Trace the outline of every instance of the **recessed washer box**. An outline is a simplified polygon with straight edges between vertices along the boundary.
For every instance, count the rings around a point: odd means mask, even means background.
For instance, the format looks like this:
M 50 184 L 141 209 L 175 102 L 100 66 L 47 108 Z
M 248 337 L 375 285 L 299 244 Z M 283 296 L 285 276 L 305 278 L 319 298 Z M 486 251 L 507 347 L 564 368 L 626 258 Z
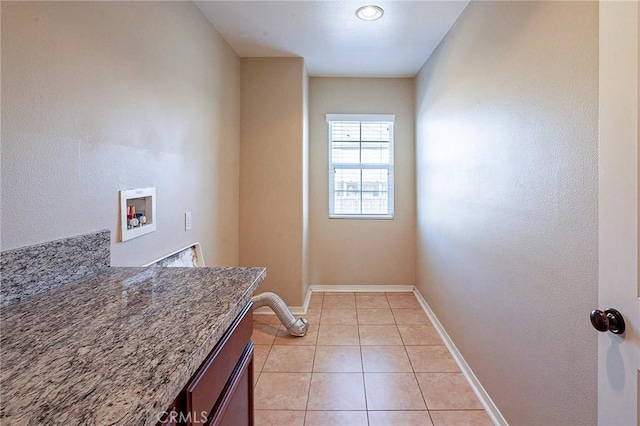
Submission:
M 142 235 L 147 234 L 156 230 L 156 188 L 145 188 L 125 190 L 120 190 L 120 199 L 121 241 L 123 242 Z M 138 223 L 132 226 L 128 216 L 130 209 L 134 209 L 136 214 L 138 214 Z M 143 223 L 143 218 L 147 220 Z

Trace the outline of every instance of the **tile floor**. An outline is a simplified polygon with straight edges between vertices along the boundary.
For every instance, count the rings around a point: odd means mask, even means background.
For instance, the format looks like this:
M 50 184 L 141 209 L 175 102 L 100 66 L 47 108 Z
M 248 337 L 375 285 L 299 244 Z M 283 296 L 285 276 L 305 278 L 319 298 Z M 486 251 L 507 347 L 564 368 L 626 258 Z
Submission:
M 409 293 L 313 293 L 307 316 L 311 327 L 305 337 L 291 337 L 273 315 L 254 315 L 255 426 L 337 425 L 341 426 L 378 425 L 406 426 L 415 425 L 492 425 L 490 420 L 413 294 Z

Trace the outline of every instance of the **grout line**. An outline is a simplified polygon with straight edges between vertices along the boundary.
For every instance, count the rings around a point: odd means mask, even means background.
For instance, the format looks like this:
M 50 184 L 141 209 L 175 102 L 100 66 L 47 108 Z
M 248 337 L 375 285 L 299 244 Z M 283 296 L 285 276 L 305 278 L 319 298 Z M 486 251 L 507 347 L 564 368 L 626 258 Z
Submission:
M 432 425 L 434 424 L 433 421 L 433 417 L 431 415 L 431 410 L 428 409 L 428 406 L 427 409 L 427 415 L 428 415 Z M 425 401 L 425 406 L 426 404 L 426 399 Z M 422 390 L 421 391 L 422 393 Z
M 391 308 L 390 305 L 385 308 L 358 308 L 357 303 L 355 307 L 356 313 L 356 325 L 358 332 L 358 344 L 352 346 L 357 346 L 359 351 L 362 371 L 361 372 L 365 402 L 365 410 L 308 410 L 310 397 L 311 381 L 315 373 L 314 369 L 318 343 L 317 338 L 313 346 L 314 351 L 310 377 L 310 385 L 307 394 L 307 399 L 305 407 L 303 415 L 303 423 L 306 422 L 308 411 L 344 411 L 365 412 L 368 424 L 370 421 L 370 412 L 375 411 L 425 411 L 424 409 L 418 410 L 402 410 L 398 409 L 392 410 L 370 410 L 367 399 L 363 352 L 362 350 L 363 346 L 360 337 L 360 321 L 357 315 L 358 309 L 391 309 L 393 318 L 396 329 L 401 336 L 402 346 L 409 361 L 415 379 L 426 407 L 427 414 L 433 424 L 432 411 L 449 411 L 453 412 L 458 411 L 485 412 L 487 410 L 479 409 L 436 409 L 430 410 L 428 406 L 421 387 L 417 378 L 417 374 L 407 350 L 407 346 L 447 346 L 442 344 L 438 345 L 406 345 L 399 331 L 399 327 L 393 314 L 393 309 L 405 309 L 403 308 Z M 270 346 L 262 368 L 258 373 L 259 377 L 262 373 L 272 349 L 275 344 L 278 333 L 283 326 L 278 325 L 276 331 L 276 335 L 270 344 L 263 346 Z M 311 309 L 319 309 L 321 319 L 324 306 L 324 295 L 323 301 L 319 306 Z M 440 372 L 436 374 L 460 374 L 460 372 Z M 378 372 L 384 374 L 397 374 L 394 372 Z M 273 411 L 299 411 L 297 410 L 270 410 Z M 320 326 L 320 319 L 317 325 L 319 336 Z M 344 345 L 324 345 L 327 346 L 346 346 Z M 390 346 L 388 345 L 373 345 L 376 346 Z M 365 326 L 371 324 L 361 324 Z M 383 324 L 387 326 L 392 324 Z M 372 345 L 363 345 L 367 347 Z M 401 345 L 392 345 L 396 347 Z M 414 308 L 405 308 L 408 309 L 416 309 Z
M 508 424 L 500 411 L 466 362 L 435 314 L 419 291 L 415 288 L 414 295 L 437 332 L 448 351 L 458 366 L 465 379 L 472 389 L 492 423 L 496 425 L 506 425 Z
M 311 387 L 314 375 L 314 371 L 315 358 L 317 350 L 317 343 L 320 332 L 320 321 L 322 317 L 322 310 L 324 304 L 323 301 L 320 305 L 320 313 L 318 321 L 318 331 L 314 347 L 314 359 L 312 364 L 310 376 L 309 387 L 307 391 L 307 395 L 305 407 L 305 412 L 303 422 L 303 426 L 306 422 L 306 418 L 309 406 L 310 395 Z M 324 301 L 324 295 L 323 298 Z
M 413 372 L 414 378 L 415 380 L 419 390 L 425 406 L 425 408 L 428 412 L 429 409 L 429 407 L 428 405 L 422 389 L 419 383 L 416 372 L 415 371 Z
M 487 413 L 486 412 L 486 410 L 482 409 L 474 409 L 456 408 L 445 408 L 441 409 L 433 409 L 428 411 L 449 411 L 453 412 L 462 411 L 481 412 Z
M 362 345 L 360 339 L 360 332 L 359 325 L 360 327 L 359 321 L 357 325 L 358 327 L 358 331 L 359 345 L 358 345 L 360 356 L 362 375 L 362 379 L 364 395 L 365 403 L 365 408 L 367 415 L 367 423 L 369 423 L 369 409 L 367 395 L 367 388 L 366 384 L 365 371 L 363 354 Z

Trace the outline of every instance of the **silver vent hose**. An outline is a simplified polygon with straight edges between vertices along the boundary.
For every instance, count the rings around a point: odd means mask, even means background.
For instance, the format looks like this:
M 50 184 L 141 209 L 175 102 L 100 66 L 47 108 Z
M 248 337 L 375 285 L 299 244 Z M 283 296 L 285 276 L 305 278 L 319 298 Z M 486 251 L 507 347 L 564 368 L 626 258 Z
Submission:
M 252 309 L 255 310 L 263 306 L 267 306 L 272 309 L 280 321 L 285 327 L 291 335 L 300 337 L 305 335 L 310 324 L 306 318 L 302 318 L 296 319 L 284 301 L 279 296 L 274 293 L 266 292 L 252 297 L 253 307 Z

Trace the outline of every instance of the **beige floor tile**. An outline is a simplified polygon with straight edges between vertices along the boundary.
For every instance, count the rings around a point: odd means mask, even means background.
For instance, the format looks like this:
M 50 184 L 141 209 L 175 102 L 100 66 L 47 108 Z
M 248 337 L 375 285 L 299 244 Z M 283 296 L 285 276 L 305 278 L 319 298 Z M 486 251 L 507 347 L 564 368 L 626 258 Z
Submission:
M 420 309 L 421 307 L 414 295 L 408 292 L 406 293 L 386 293 L 387 299 L 391 308 L 403 308 Z
M 304 426 L 368 426 L 367 415 L 367 411 L 307 411 Z
M 304 426 L 305 411 L 294 411 L 272 410 L 254 410 L 254 426 Z
M 461 372 L 445 346 L 406 346 L 406 350 L 409 356 L 414 372 Z
M 481 405 L 462 373 L 415 373 L 429 410 L 451 410 L 474 409 L 482 409 Z
M 254 408 L 257 410 L 263 409 L 272 410 L 306 410 L 308 393 L 311 379 L 311 373 L 274 373 L 262 372 L 254 390 Z
M 361 373 L 313 373 L 309 393 L 309 398 L 307 406 L 307 410 L 366 410 L 363 378 Z
M 355 296 L 356 303 L 356 307 L 359 309 L 385 308 L 388 309 L 389 305 L 385 293 L 356 293 Z
M 320 325 L 317 341 L 317 345 L 359 345 L 359 340 L 358 325 Z
M 428 411 L 424 411 L 369 411 L 368 414 L 370 426 L 433 426 Z
M 362 346 L 362 360 L 364 372 L 413 372 L 412 368 L 404 346 Z
M 403 345 L 402 341 L 396 325 L 359 325 L 360 345 Z
M 427 324 L 431 325 L 430 321 L 422 309 L 407 309 L 396 308 L 392 309 L 394 317 L 396 324 Z
M 313 368 L 313 372 L 362 372 L 362 366 L 361 355 L 359 346 L 317 346 L 315 356 Z
M 265 363 L 262 371 L 267 372 L 311 372 L 312 370 L 315 351 L 315 346 L 277 346 L 272 346 Z
M 253 327 L 253 331 L 251 339 L 255 344 L 266 345 L 271 345 L 275 339 L 279 328 L 279 326 L 260 323 L 254 323 Z
M 320 320 L 320 324 L 339 325 L 350 325 L 357 324 L 357 316 L 355 308 L 323 308 Z
M 292 336 L 286 329 L 282 328 L 279 330 L 276 338 L 273 343 L 273 345 L 282 346 L 314 346 L 317 341 L 318 330 L 317 327 L 313 331 L 310 327 L 305 336 Z
M 316 292 L 312 293 L 308 307 L 309 308 L 321 308 L 323 303 L 324 293 L 314 293 Z
M 254 344 L 255 426 L 266 425 L 372 425 L 408 426 L 416 425 L 452 425 L 491 425 L 490 420 L 413 294 L 409 293 L 338 293 L 313 293 L 306 317 L 310 323 L 309 331 L 305 337 L 292 337 L 274 315 L 254 315 Z
M 364 373 L 367 404 L 369 410 L 425 410 L 426 408 L 420 389 L 413 373 Z
M 263 324 L 276 325 L 276 326 L 280 325 L 280 322 L 277 316 L 271 313 L 267 314 L 254 314 L 253 317 L 254 324 L 258 323 L 259 324 Z
M 464 411 L 431 411 L 430 413 L 433 420 L 433 424 L 436 426 L 456 426 L 460 425 L 473 426 L 492 426 L 493 424 L 489 417 L 484 410 L 466 410 Z
M 310 329 L 314 329 L 314 327 L 317 331 L 317 328 L 320 322 L 321 313 L 321 309 L 319 308 L 309 308 L 306 314 L 301 316 L 307 319 L 309 321 Z
M 355 297 L 353 293 L 325 293 L 323 304 L 323 310 L 327 308 L 355 308 Z
M 358 308 L 357 313 L 358 320 L 358 324 L 377 325 L 386 325 L 395 324 L 394 318 L 390 309 L 370 308 Z
M 260 372 L 262 369 L 272 346 L 268 345 L 254 345 L 254 360 L 253 358 L 254 366 L 254 372 Z
M 418 325 L 399 325 L 397 326 L 402 338 L 403 343 L 407 346 L 414 345 L 443 345 L 443 343 L 435 329 L 432 325 L 427 325 L 422 324 Z

